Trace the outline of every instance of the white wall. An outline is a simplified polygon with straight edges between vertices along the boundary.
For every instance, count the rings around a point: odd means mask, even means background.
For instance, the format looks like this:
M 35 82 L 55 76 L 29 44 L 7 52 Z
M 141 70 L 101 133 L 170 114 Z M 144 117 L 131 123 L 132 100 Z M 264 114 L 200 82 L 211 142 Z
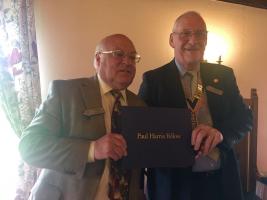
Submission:
M 172 50 L 167 43 L 173 23 L 177 16 L 186 11 L 193 10 L 200 12 L 207 22 L 209 34 L 218 33 L 224 37 L 229 44 L 227 51 L 222 55 L 223 63 L 233 68 L 235 72 L 241 93 L 248 98 L 251 87 L 257 88 L 259 97 L 258 155 L 258 166 L 261 171 L 267 172 L 267 152 L 265 146 L 267 142 L 267 124 L 263 122 L 267 117 L 267 93 L 263 85 L 267 83 L 265 75 L 267 71 L 265 64 L 267 55 L 265 48 L 267 44 L 267 10 L 252 8 L 244 6 L 209 0 L 114 0 L 44 0 L 35 0 L 35 12 L 42 92 L 43 97 L 46 97 L 48 83 L 54 79 L 65 79 L 90 76 L 94 74 L 92 62 L 95 46 L 100 39 L 107 35 L 114 33 L 122 33 L 128 35 L 133 41 L 142 58 L 138 66 L 136 78 L 130 89 L 137 93 L 140 84 L 143 72 L 167 63 L 173 56 Z

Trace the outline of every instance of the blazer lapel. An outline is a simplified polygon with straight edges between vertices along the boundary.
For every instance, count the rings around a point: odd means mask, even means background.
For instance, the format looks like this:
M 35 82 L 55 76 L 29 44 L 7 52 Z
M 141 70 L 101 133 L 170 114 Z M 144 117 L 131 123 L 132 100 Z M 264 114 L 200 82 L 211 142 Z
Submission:
M 127 102 L 128 106 L 134 106 L 136 103 L 134 99 L 134 97 L 133 99 L 131 93 L 127 90 L 126 89 Z
M 219 74 L 215 71 L 213 71 L 217 69 L 210 64 L 202 63 L 201 62 L 200 69 L 201 78 L 203 86 L 203 87 L 206 93 L 207 99 L 207 103 L 213 120 L 218 118 L 220 112 L 221 113 L 222 113 L 224 108 L 223 107 L 224 103 L 223 102 L 223 94 L 219 94 L 224 90 L 221 89 L 222 85 Z
M 186 103 L 185 96 L 181 81 L 179 72 L 176 65 L 174 60 L 172 60 L 169 65 L 168 69 L 168 73 L 166 76 L 167 80 L 166 81 L 166 85 L 168 86 L 164 87 L 169 89 L 166 89 L 166 98 L 170 99 L 169 100 L 169 106 L 181 108 L 185 108 L 187 106 Z
M 97 76 L 94 76 L 82 82 L 80 86 L 82 96 L 86 109 L 83 114 L 89 117 L 94 115 L 103 114 L 104 114 L 104 109 L 103 109 L 101 97 L 99 84 L 98 81 Z

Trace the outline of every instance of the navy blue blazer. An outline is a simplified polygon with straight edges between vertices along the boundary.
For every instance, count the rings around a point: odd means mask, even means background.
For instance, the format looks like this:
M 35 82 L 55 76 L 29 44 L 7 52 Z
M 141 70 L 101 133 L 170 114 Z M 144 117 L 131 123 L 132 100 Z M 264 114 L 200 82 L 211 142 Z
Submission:
M 213 127 L 217 129 L 223 134 L 224 140 L 218 146 L 221 152 L 222 168 L 222 182 L 225 199 L 230 200 L 238 200 L 242 199 L 242 192 L 237 164 L 233 149 L 232 150 L 233 145 L 239 142 L 252 128 L 252 115 L 251 111 L 244 102 L 238 88 L 234 74 L 232 69 L 222 65 L 206 63 L 201 63 L 200 68 L 200 73 L 203 86 L 207 96 L 207 101 L 213 122 Z M 156 69 L 144 73 L 143 77 L 143 81 L 140 87 L 139 94 L 142 98 L 149 106 L 162 107 L 185 108 L 187 107 L 184 93 L 178 70 L 174 60 L 169 63 Z M 172 189 L 174 178 L 173 173 L 177 173 L 178 168 L 174 169 L 164 169 L 151 169 L 150 170 L 152 176 L 148 177 L 149 192 L 153 199 L 162 199 L 158 196 L 163 195 L 165 200 L 169 198 L 172 199 Z M 160 180 L 165 186 L 157 188 L 157 180 Z M 206 88 L 212 88 L 210 90 Z

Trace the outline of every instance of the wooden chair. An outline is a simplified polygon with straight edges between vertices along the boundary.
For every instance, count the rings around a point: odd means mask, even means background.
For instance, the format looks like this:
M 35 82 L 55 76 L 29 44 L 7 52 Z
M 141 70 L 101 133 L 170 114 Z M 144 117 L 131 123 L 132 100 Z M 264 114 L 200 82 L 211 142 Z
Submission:
M 245 101 L 252 111 L 253 115 L 253 128 L 251 132 L 243 139 L 242 139 L 240 143 L 236 145 L 235 149 L 236 151 L 238 162 L 239 160 L 240 167 L 241 183 L 242 181 L 243 190 L 245 194 L 252 193 L 250 194 L 255 194 L 256 189 L 257 171 L 257 137 L 258 115 L 258 99 L 257 92 L 255 88 L 252 88 L 250 98 L 245 98 Z

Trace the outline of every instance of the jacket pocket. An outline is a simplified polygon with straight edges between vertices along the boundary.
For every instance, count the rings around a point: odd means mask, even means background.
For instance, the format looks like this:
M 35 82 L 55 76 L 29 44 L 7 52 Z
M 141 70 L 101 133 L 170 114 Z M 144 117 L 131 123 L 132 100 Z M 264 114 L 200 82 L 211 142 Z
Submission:
M 34 186 L 31 192 L 31 194 L 29 198 L 29 200 L 63 200 L 63 197 L 61 191 L 57 187 L 44 182 L 41 182 L 41 183 Z
M 104 114 L 105 111 L 104 110 L 101 106 L 100 108 L 96 108 L 86 109 L 83 113 L 84 116 L 91 117 L 97 115 Z

